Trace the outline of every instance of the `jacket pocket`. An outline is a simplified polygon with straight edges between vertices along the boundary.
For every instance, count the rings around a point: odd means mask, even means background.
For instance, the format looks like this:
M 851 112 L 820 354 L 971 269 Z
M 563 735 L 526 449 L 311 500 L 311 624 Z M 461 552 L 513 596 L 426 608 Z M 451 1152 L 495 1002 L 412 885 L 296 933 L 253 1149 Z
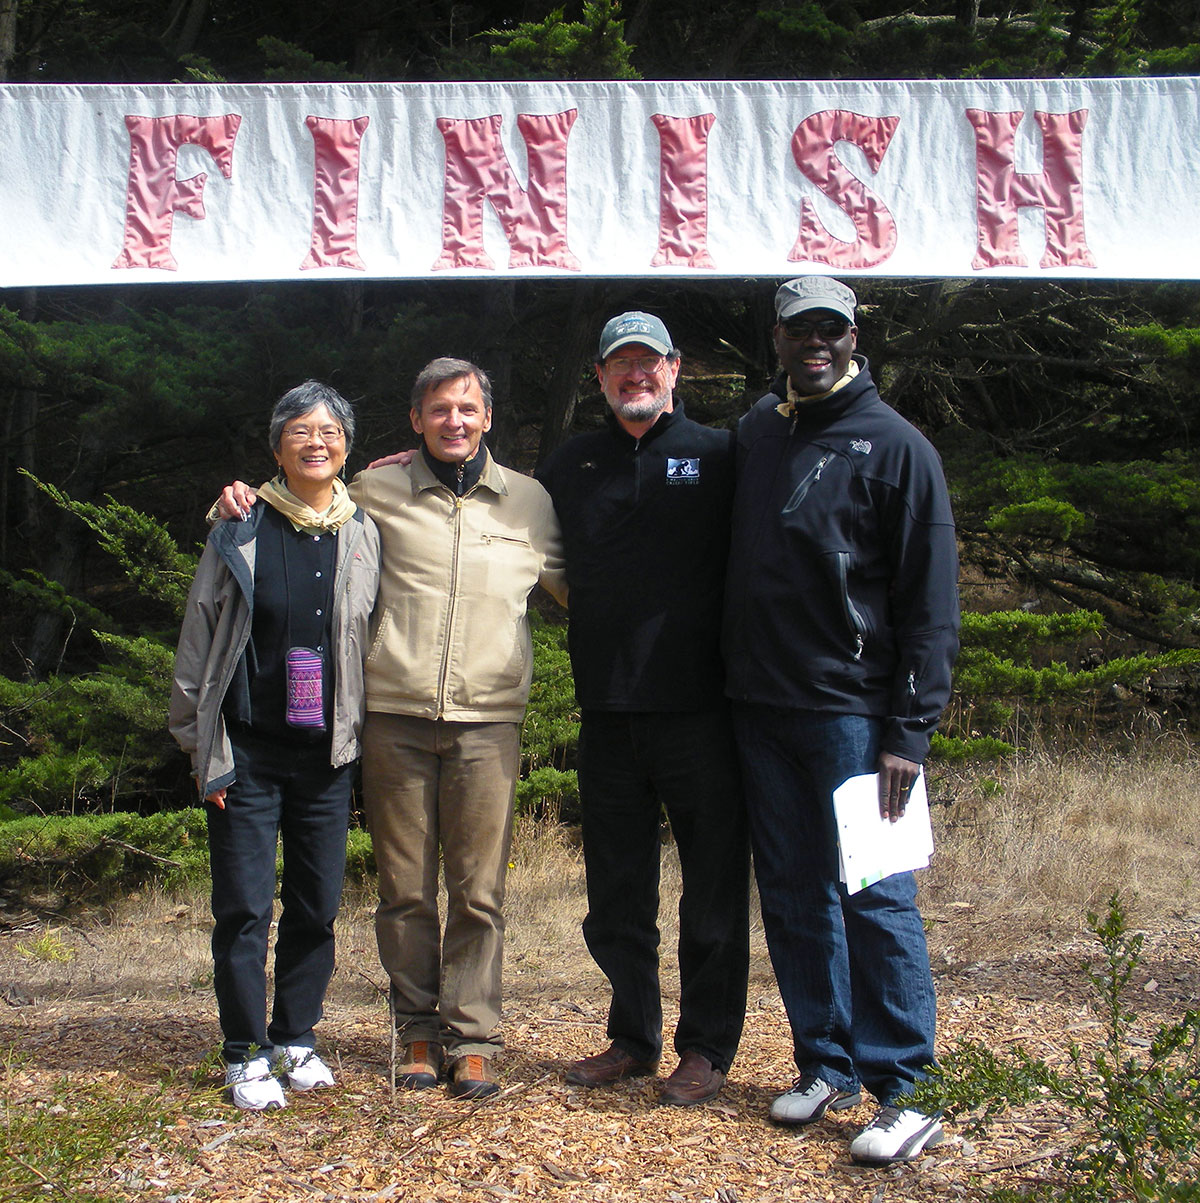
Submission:
M 782 509 L 781 514 L 786 515 L 795 511 L 805 500 L 812 487 L 820 480 L 821 475 L 832 456 L 832 452 L 825 452 L 817 463 L 805 474 Z
M 851 597 L 848 580 L 850 554 L 844 550 L 832 553 L 834 575 L 838 596 L 849 633 L 853 643 L 852 659 L 856 661 L 860 660 L 864 651 L 867 632 L 866 622 Z

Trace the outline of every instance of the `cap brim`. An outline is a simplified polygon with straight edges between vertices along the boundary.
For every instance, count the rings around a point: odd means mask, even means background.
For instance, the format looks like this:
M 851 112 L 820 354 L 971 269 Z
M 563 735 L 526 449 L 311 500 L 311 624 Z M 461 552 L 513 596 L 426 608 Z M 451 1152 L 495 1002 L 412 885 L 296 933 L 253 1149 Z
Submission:
M 805 313 L 818 310 L 824 310 L 836 313 L 843 317 L 853 325 L 855 320 L 853 312 L 843 303 L 833 298 L 797 298 L 787 304 L 779 311 L 777 320 L 781 322 L 795 316 Z
M 601 359 L 605 359 L 616 350 L 624 346 L 636 344 L 646 346 L 664 356 L 669 355 L 672 349 L 656 339 L 645 334 L 634 334 L 617 339 L 601 352 Z

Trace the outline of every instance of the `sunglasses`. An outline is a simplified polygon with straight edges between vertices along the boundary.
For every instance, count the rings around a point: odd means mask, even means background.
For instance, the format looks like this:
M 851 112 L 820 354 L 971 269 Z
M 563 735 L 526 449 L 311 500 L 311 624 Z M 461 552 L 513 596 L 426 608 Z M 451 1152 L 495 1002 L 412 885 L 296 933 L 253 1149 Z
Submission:
M 822 340 L 831 341 L 842 338 L 850 327 L 850 322 L 840 318 L 829 318 L 812 321 L 791 319 L 781 323 L 781 329 L 787 339 L 798 340 L 807 339 L 815 333 Z

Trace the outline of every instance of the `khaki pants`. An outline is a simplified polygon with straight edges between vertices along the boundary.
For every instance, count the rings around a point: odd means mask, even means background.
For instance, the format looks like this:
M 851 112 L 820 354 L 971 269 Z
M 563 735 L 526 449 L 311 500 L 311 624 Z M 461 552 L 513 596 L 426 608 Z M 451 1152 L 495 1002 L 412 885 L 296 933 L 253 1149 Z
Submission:
M 503 1043 L 497 1031 L 500 1018 L 504 891 L 511 839 L 513 800 L 519 764 L 519 726 L 515 723 L 458 723 L 370 711 L 363 732 L 364 804 L 376 858 L 380 899 L 375 919 L 380 960 L 390 979 L 397 1027 L 403 1041 L 428 1040 L 442 1043 L 452 1056 L 493 1054 Z M 438 905 L 439 848 L 449 897 L 444 932 L 440 924 Z

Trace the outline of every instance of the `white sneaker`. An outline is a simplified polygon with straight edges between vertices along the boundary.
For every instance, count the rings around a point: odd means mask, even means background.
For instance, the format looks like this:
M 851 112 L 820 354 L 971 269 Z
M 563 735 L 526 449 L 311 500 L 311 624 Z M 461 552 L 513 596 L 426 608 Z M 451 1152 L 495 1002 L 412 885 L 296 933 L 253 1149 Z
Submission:
M 334 1078 L 331 1071 L 311 1047 L 303 1046 L 284 1046 L 274 1048 L 274 1061 L 276 1069 L 285 1073 L 291 1088 L 301 1092 L 334 1085 Z
M 939 1120 L 912 1109 L 901 1110 L 893 1106 L 881 1107 L 873 1119 L 850 1144 L 850 1156 L 857 1163 L 878 1165 L 913 1159 L 927 1148 L 941 1143 L 943 1131 Z
M 225 1081 L 231 1101 L 239 1108 L 256 1111 L 282 1109 L 287 1104 L 280 1081 L 272 1075 L 271 1064 L 266 1056 L 257 1056 L 245 1063 L 231 1063 L 227 1065 Z
M 827 1110 L 842 1110 L 856 1105 L 861 1102 L 861 1094 L 858 1090 L 844 1091 L 834 1087 L 815 1075 L 807 1073 L 801 1075 L 788 1091 L 776 1097 L 770 1107 L 769 1115 L 774 1122 L 786 1125 L 802 1125 L 812 1123 L 822 1118 Z

